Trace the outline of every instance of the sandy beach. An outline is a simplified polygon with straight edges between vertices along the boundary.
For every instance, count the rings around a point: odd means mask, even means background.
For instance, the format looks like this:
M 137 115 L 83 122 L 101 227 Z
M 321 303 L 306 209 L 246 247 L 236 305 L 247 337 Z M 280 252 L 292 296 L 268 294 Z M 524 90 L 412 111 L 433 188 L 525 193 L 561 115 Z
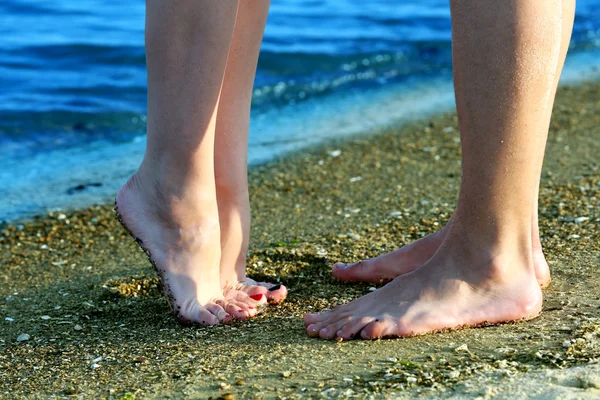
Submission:
M 305 335 L 301 315 L 348 301 L 372 290 L 374 285 L 341 283 L 331 278 L 330 265 L 336 261 L 351 261 L 379 255 L 440 229 L 453 213 L 460 181 L 460 146 L 456 115 L 448 114 L 335 142 L 253 168 L 250 173 L 253 222 L 249 272 L 254 279 L 283 282 L 289 289 L 289 299 L 279 306 L 272 306 L 254 320 L 215 327 L 182 327 L 172 318 L 147 258 L 117 222 L 110 204 L 74 211 L 53 213 L 25 222 L 0 225 L 0 397 L 5 398 L 98 398 L 121 399 L 164 398 L 346 398 L 589 399 L 600 397 L 600 84 L 591 83 L 559 90 L 550 133 L 540 195 L 540 225 L 543 243 L 553 276 L 540 317 L 527 322 L 461 330 L 398 340 L 337 342 L 312 339 Z

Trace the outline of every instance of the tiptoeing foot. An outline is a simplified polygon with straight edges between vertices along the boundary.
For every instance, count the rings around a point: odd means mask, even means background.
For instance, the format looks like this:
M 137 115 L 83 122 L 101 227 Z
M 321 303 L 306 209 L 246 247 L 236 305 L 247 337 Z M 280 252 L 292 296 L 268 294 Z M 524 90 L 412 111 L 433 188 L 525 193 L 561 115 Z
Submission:
M 215 192 L 191 185 L 177 187 L 159 182 L 150 174 L 144 175 L 138 171 L 120 190 L 116 199 L 116 209 L 121 221 L 147 254 L 158 274 L 165 294 L 177 319 L 181 322 L 205 325 L 213 325 L 229 322 L 233 319 L 246 319 L 256 314 L 258 307 L 267 301 L 261 298 L 256 300 L 246 293 L 235 290 L 228 290 L 225 297 L 221 286 L 220 265 L 221 250 L 220 241 L 220 230 Z

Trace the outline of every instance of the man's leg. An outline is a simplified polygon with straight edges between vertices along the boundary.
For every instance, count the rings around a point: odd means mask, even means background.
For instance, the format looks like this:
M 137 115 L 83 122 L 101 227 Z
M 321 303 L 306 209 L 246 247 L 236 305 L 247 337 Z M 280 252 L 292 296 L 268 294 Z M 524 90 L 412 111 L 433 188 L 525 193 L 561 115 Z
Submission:
M 452 0 L 452 12 L 454 78 L 463 152 L 463 174 L 457 209 L 444 241 L 433 257 L 418 269 L 397 278 L 382 288 L 350 303 L 324 313 L 304 316 L 308 334 L 325 338 L 341 337 L 350 338 L 358 334 L 365 339 L 381 337 L 414 335 L 443 329 L 532 318 L 539 313 L 542 303 L 542 294 L 535 276 L 532 253 L 532 228 L 535 188 L 539 183 L 539 161 L 544 151 L 541 142 L 547 128 L 546 118 L 560 53 L 562 4 L 560 0 Z
M 422 265 L 432 257 L 443 241 L 449 229 L 450 221 L 444 229 L 402 247 L 395 251 L 374 258 L 351 264 L 337 263 L 332 268 L 332 274 L 340 280 L 351 281 L 361 281 L 377 283 L 390 280 L 405 273 L 412 271 Z M 553 94 L 548 101 L 547 115 L 545 119 L 549 127 L 555 95 L 570 42 L 575 12 L 575 0 L 562 0 L 563 23 L 562 27 L 561 52 L 553 88 Z M 537 280 L 542 288 L 546 287 L 550 282 L 550 272 L 543 253 L 538 226 L 538 209 L 536 201 L 534 205 L 534 215 L 532 223 L 533 257 Z M 545 147 L 547 132 L 541 139 L 540 146 Z M 543 155 L 539 162 L 539 168 L 541 172 L 543 161 Z M 536 199 L 539 193 L 539 187 L 536 187 Z
M 146 45 L 148 76 L 148 125 L 146 153 L 139 169 L 120 190 L 117 196 L 117 208 L 124 224 L 140 242 L 155 264 L 166 294 L 177 317 L 182 321 L 210 325 L 229 320 L 233 317 L 246 318 L 257 311 L 248 307 L 247 294 L 237 293 L 243 301 L 223 299 L 220 281 L 220 234 L 214 172 L 214 137 L 218 101 L 237 10 L 237 1 L 185 0 L 175 1 L 147 0 Z

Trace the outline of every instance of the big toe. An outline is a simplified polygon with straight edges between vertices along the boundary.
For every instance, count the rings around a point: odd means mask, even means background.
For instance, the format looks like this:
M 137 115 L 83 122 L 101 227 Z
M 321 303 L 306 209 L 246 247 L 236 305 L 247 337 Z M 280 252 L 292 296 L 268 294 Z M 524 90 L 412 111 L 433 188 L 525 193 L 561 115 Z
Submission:
M 284 285 L 279 284 L 275 285 L 271 285 L 268 289 L 267 294 L 267 299 L 270 304 L 277 304 L 283 302 L 287 296 L 288 292 L 287 288 Z
M 261 301 L 260 296 L 263 295 L 269 304 L 278 304 L 286 299 L 288 291 L 284 285 L 265 282 L 257 282 L 251 279 L 245 279 L 247 280 L 239 284 L 236 289 L 244 292 L 254 299 Z
M 355 263 L 346 264 L 339 262 L 332 266 L 332 272 L 333 276 L 342 281 L 379 283 L 382 281 L 388 280 L 391 278 L 378 271 L 376 263 L 372 260 L 365 260 Z

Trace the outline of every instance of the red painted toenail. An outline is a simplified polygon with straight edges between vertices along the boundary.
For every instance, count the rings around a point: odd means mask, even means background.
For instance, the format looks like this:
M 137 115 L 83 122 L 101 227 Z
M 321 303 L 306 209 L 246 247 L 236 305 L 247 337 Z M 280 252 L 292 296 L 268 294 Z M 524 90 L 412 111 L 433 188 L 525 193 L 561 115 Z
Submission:
M 226 315 L 224 318 L 225 321 L 228 321 L 232 319 L 231 315 Z
M 263 299 L 264 295 L 262 294 L 255 294 L 257 295 L 253 295 L 249 297 L 256 301 L 261 301 Z

